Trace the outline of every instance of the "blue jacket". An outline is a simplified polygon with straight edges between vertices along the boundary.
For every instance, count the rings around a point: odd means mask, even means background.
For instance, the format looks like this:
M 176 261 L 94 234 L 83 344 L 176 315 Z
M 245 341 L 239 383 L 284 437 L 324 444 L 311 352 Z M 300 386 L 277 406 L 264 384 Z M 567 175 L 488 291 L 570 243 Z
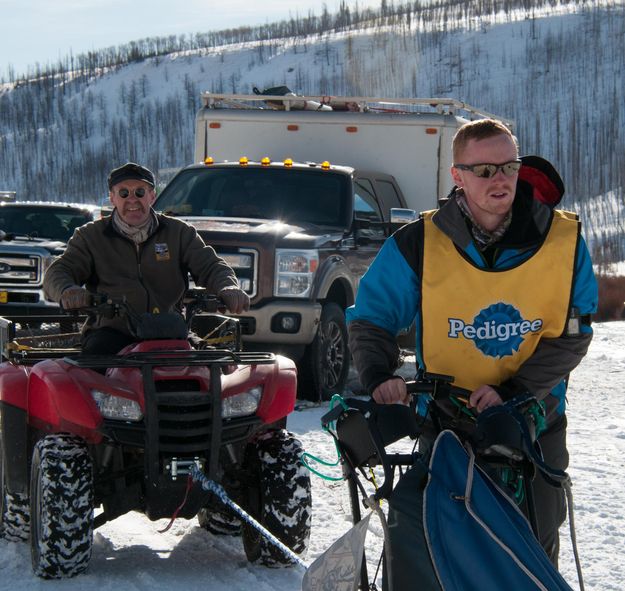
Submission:
M 423 242 L 423 221 L 419 220 L 403 227 L 387 240 L 361 282 L 355 305 L 347 310 L 350 335 L 350 348 L 363 385 L 370 393 L 378 385 L 392 376 L 398 364 L 399 350 L 394 340 L 399 332 L 409 327 L 419 314 L 421 254 Z M 516 375 L 496 388 L 504 400 L 528 390 L 540 398 L 547 398 L 548 415 L 563 414 L 567 377 L 585 355 L 592 336 L 589 316 L 597 310 L 598 291 L 586 243 L 580 238 L 577 247 L 575 273 L 571 302 L 582 318 L 581 335 L 574 337 L 569 336 L 542 340 L 532 357 L 523 364 Z M 484 268 L 505 269 L 518 264 L 532 255 L 540 245 L 549 226 L 552 209 L 535 201 L 519 187 L 515 198 L 511 225 L 501 240 L 484 252 L 477 248 L 466 220 L 453 197 L 434 215 L 434 222 L 475 265 Z M 420 337 L 417 333 L 416 365 L 421 365 Z M 527 289 L 538 288 L 535 284 Z

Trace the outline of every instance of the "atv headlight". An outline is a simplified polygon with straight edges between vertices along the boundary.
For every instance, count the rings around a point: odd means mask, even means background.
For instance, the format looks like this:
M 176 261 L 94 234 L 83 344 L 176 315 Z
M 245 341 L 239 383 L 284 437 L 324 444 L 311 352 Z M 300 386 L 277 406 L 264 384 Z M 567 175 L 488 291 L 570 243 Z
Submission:
M 262 386 L 256 386 L 247 391 L 228 397 L 222 400 L 222 418 L 231 418 L 250 415 L 254 413 L 258 407 L 262 394 Z
M 122 397 L 116 396 L 97 390 L 91 390 L 91 394 L 103 417 L 109 419 L 132 421 L 140 421 L 143 417 L 139 404 L 132 400 Z

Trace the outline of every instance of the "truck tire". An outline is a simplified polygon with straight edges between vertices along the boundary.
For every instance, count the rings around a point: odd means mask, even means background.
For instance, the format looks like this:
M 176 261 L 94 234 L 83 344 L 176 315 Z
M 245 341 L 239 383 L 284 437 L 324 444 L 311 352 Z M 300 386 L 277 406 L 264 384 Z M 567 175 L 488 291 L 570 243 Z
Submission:
M 300 398 L 313 401 L 321 401 L 330 400 L 333 394 L 343 392 L 348 376 L 350 361 L 350 355 L 348 345 L 348 335 L 344 312 L 339 305 L 333 302 L 327 302 L 323 306 L 317 334 L 313 342 L 307 349 L 306 355 L 298 367 L 298 393 Z
M 12 494 L 7 491 L 6 487 L 4 471 L 4 454 L 1 439 L 0 442 L 0 537 L 14 542 L 27 541 L 29 536 L 30 528 L 30 516 L 28 495 L 18 493 Z
M 31 505 L 31 553 L 33 569 L 36 575 L 47 579 L 71 577 L 81 573 L 86 569 L 91 556 L 93 537 L 93 485 L 92 460 L 83 439 L 67 434 L 54 434 L 46 436 L 37 442 L 33 454 L 30 489 Z
M 237 536 L 241 535 L 241 520 L 227 507 L 224 506 L 219 508 L 202 508 L 198 513 L 198 521 L 200 526 L 204 529 L 215 535 L 220 535 Z
M 312 502 L 309 472 L 301 462 L 300 457 L 303 451 L 301 443 L 289 431 L 281 430 L 264 435 L 250 446 L 247 460 L 255 482 L 249 489 L 248 512 L 260 523 L 297 554 L 303 554 L 307 549 L 311 530 Z M 266 566 L 275 567 L 292 565 L 293 561 L 249 524 L 243 523 L 242 536 L 245 553 L 250 562 L 258 562 Z

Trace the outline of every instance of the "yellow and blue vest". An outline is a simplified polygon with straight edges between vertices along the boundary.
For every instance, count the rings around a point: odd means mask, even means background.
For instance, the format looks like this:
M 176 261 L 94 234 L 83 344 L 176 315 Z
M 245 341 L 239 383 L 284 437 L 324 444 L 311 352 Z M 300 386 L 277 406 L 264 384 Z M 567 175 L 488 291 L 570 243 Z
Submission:
M 556 210 L 544 241 L 534 254 L 516 266 L 504 269 L 480 268 L 460 253 L 452 241 L 432 221 L 433 211 L 424 213 L 424 244 L 421 286 L 422 359 L 426 372 L 453 376 L 455 385 L 472 390 L 483 384 L 499 385 L 514 375 L 518 369 L 533 353 L 541 338 L 556 338 L 564 333 L 570 309 L 577 243 L 579 238 L 580 226 L 575 214 Z

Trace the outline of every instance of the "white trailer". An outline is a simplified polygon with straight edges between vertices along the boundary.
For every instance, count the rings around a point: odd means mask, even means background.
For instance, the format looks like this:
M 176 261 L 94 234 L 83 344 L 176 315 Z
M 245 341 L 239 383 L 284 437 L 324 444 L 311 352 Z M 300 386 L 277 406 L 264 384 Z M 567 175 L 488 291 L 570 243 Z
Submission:
M 273 161 L 289 158 L 298 162 L 322 162 L 387 173 L 395 177 L 410 208 L 421 211 L 436 207 L 438 199 L 445 197 L 453 186 L 449 171 L 452 162 L 451 145 L 456 129 L 469 120 L 487 117 L 497 118 L 512 127 L 512 122 L 452 99 L 392 99 L 363 97 L 280 96 L 216 94 L 202 93 L 202 106 L 196 117 L 195 161 L 201 162 L 210 157 L 216 161 L 238 161 L 242 156 L 257 162 L 266 156 Z

